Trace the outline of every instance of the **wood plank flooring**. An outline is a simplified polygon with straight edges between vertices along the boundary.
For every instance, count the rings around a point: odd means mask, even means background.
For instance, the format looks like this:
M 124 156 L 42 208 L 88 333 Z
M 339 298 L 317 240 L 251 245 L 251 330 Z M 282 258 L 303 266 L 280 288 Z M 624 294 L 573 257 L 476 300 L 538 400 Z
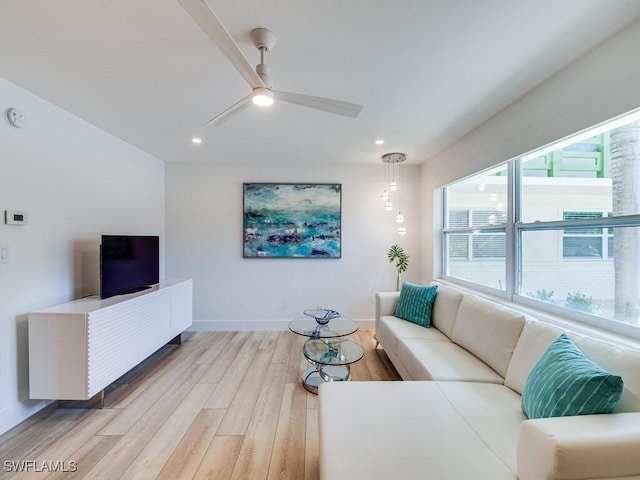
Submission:
M 308 365 L 301 352 L 305 338 L 289 332 L 190 332 L 183 334 L 182 346 L 167 345 L 105 390 L 105 408 L 100 410 L 71 409 L 48 407 L 0 437 L 0 479 L 64 479 L 135 479 L 314 480 L 318 478 L 318 398 L 303 388 L 299 378 Z M 351 369 L 353 381 L 377 380 L 396 381 L 400 378 L 382 349 L 374 349 L 373 331 L 359 331 L 351 338 L 363 347 L 366 356 Z

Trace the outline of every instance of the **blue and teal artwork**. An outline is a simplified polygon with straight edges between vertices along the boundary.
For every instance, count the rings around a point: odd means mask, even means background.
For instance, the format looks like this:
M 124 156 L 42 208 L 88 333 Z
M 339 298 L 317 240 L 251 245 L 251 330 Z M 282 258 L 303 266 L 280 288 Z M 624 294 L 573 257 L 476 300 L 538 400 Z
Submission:
M 244 203 L 244 212 L 243 235 L 244 239 L 243 254 L 244 258 L 341 258 L 341 184 L 299 184 L 277 183 L 244 183 L 243 187 Z

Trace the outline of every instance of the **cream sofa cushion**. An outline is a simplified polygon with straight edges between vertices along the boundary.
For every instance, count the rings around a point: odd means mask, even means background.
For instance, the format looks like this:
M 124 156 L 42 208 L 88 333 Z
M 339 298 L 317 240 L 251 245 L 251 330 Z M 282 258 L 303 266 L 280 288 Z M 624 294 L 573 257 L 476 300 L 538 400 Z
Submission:
M 440 341 L 451 342 L 445 335 L 435 328 L 426 328 L 405 320 L 392 316 L 382 316 L 379 320 L 378 330 L 375 335 L 379 342 L 383 344 L 386 351 L 391 351 L 397 354 L 399 338 L 419 338 Z
M 510 361 L 525 322 L 525 316 L 514 311 L 472 295 L 465 295 L 460 305 L 457 317 L 455 321 L 451 339 L 485 362 L 503 377 L 505 377 Z
M 500 457 L 511 470 L 516 471 L 516 458 L 517 444 L 514 440 L 518 435 L 521 422 L 527 419 L 520 407 L 521 396 L 515 392 L 501 385 L 483 383 L 455 382 L 440 382 L 440 388 L 450 403 L 467 422 L 490 449 Z
M 448 337 L 452 336 L 454 324 L 457 316 L 458 310 L 464 296 L 464 294 L 460 291 L 445 285 L 438 284 L 438 292 L 433 307 L 431 324 L 446 335 Z
M 411 380 L 429 380 L 475 382 L 484 382 L 498 384 L 503 384 L 505 379 L 478 358 L 470 354 L 463 348 L 451 342 L 437 341 L 415 338 L 400 338 L 398 345 L 398 357 L 408 374 Z
M 525 324 L 513 354 L 505 379 L 505 385 L 521 394 L 529 374 L 533 367 L 552 342 L 560 336 L 563 331 L 560 329 L 544 323 L 530 321 Z
M 382 479 L 405 480 L 428 479 L 465 480 L 516 480 L 516 475 L 499 455 L 491 449 L 450 402 L 437 382 L 329 382 L 319 386 L 319 463 L 321 480 L 356 479 Z

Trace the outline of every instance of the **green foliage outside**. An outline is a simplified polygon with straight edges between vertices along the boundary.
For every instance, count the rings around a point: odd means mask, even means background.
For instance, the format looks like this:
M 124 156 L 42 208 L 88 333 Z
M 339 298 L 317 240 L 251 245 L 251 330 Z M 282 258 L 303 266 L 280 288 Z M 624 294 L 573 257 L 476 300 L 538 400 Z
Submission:
M 526 295 L 532 298 L 551 303 L 553 303 L 553 297 L 554 291 L 552 290 L 548 291 L 545 289 L 541 289 L 543 290 L 537 290 L 535 293 L 531 292 L 527 292 Z
M 591 297 L 577 291 L 568 293 L 566 299 L 565 307 L 570 308 L 574 310 L 581 311 L 593 314 L 598 314 L 603 306 L 604 300 L 595 300 Z
M 568 292 L 564 307 L 593 314 L 598 314 L 601 310 L 605 299 L 597 300 L 590 296 L 583 294 L 578 291 L 573 292 Z M 546 289 L 542 289 L 535 292 L 526 292 L 526 295 L 532 298 L 549 303 L 555 303 L 553 298 L 554 292 L 553 290 L 547 291 Z

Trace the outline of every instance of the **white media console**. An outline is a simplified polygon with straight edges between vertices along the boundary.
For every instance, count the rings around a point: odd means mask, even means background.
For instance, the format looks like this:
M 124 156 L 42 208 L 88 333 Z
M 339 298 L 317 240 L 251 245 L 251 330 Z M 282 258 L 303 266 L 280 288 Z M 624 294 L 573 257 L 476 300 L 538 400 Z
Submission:
M 86 298 L 29 313 L 29 382 L 31 399 L 88 400 L 100 393 L 110 384 L 176 337 L 192 325 L 192 280 L 162 282 L 146 291 L 104 299 Z

